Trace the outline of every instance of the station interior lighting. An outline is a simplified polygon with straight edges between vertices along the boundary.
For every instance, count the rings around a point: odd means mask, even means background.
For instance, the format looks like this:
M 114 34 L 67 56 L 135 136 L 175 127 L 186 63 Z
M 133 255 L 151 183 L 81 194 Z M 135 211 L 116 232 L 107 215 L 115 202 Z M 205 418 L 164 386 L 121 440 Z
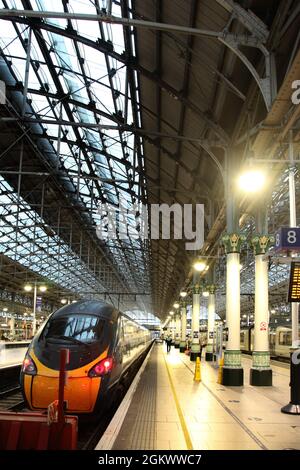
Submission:
M 199 272 L 203 272 L 203 271 L 207 270 L 207 266 L 205 262 L 203 261 L 196 261 L 193 266 L 195 270 Z
M 180 303 L 174 303 L 173 307 L 176 309 L 178 309 L 180 305 L 178 304 Z
M 67 303 L 67 299 L 63 299 L 65 298 L 61 299 L 61 304 L 65 305 Z
M 3 312 L 7 312 L 8 310 L 7 306 L 6 308 L 5 306 L 3 309 Z
M 173 313 L 175 312 L 171 311 L 169 312 L 170 316 L 173 316 L 175 314 Z
M 209 297 L 209 292 L 208 291 L 204 291 L 202 294 L 202 296 L 206 298 Z
M 24 290 L 27 292 L 30 292 L 32 290 L 32 286 L 28 284 L 24 286 Z
M 265 184 L 265 175 L 262 171 L 258 170 L 249 170 L 239 176 L 238 183 L 239 188 L 243 191 L 253 193 L 257 192 L 261 190 Z
M 40 292 L 46 292 L 47 290 L 47 286 L 43 285 L 42 284 L 39 288 Z
M 184 298 L 187 296 L 187 292 L 183 291 L 181 293 L 180 291 L 180 295 L 183 299 Z

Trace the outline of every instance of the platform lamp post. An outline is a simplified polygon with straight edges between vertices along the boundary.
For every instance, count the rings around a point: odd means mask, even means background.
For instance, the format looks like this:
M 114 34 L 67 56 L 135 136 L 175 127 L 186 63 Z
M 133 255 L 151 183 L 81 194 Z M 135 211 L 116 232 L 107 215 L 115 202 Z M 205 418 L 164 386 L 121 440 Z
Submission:
M 42 293 L 43 293 L 47 291 L 47 287 L 45 284 L 41 283 L 39 284 L 36 280 L 33 285 L 33 287 L 31 284 L 27 284 L 24 286 L 24 290 L 29 293 L 33 290 L 34 295 L 33 304 L 33 323 L 32 332 L 33 336 L 35 335 L 36 331 L 36 310 L 37 298 L 37 294 L 38 290 Z

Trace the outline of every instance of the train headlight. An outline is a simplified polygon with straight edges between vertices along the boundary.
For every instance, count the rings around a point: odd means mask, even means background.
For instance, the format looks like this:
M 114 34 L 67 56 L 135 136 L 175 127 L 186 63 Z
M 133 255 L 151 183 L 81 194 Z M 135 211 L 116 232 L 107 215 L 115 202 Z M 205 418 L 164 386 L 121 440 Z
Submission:
M 28 353 L 27 353 L 23 361 L 22 367 L 22 371 L 24 374 L 31 375 L 36 375 L 37 371 L 36 367 L 34 362 Z
M 102 377 L 107 374 L 112 370 L 113 364 L 113 360 L 111 357 L 107 357 L 95 365 L 88 373 L 89 377 Z

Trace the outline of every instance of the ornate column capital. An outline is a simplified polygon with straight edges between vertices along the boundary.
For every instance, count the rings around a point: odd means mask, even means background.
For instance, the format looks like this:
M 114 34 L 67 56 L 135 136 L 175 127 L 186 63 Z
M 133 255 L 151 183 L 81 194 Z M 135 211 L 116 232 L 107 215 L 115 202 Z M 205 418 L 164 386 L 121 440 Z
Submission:
M 197 284 L 194 285 L 192 290 L 193 294 L 200 294 L 201 292 L 201 285 L 197 283 Z
M 216 290 L 217 290 L 217 286 L 213 284 L 207 286 L 209 293 L 210 294 L 215 294 Z
M 255 255 L 259 255 L 264 254 L 268 251 L 269 247 L 275 242 L 275 238 L 273 235 L 261 234 L 257 234 L 252 238 L 251 242 L 254 252 Z
M 222 236 L 222 242 L 225 247 L 226 254 L 233 253 L 240 253 L 242 244 L 246 239 L 245 235 L 237 233 L 234 233 L 228 234 L 227 233 Z

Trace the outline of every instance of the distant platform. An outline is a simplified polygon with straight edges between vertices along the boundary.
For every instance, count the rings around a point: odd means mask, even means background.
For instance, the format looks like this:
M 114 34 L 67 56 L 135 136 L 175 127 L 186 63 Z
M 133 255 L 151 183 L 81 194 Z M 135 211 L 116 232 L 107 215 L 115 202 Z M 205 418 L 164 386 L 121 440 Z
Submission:
M 19 342 L 4 342 L 0 341 L 0 368 L 8 367 L 11 366 L 21 364 L 23 360 L 26 353 L 27 348 L 30 343 L 29 341 Z
M 168 355 L 164 345 L 155 344 L 137 381 L 129 390 L 117 413 L 96 447 L 97 450 L 123 450 L 127 449 L 150 450 L 222 450 L 265 450 L 300 449 L 300 417 L 282 414 L 280 408 L 289 402 L 290 393 L 289 382 L 289 371 L 285 364 L 276 363 L 272 365 L 274 387 L 254 387 L 249 385 L 249 371 L 251 364 L 251 357 L 242 357 L 246 384 L 242 387 L 226 387 L 217 383 L 218 369 L 213 363 L 207 363 L 202 358 L 201 369 L 202 380 L 199 384 L 193 381 L 195 363 L 191 362 L 188 356 L 173 348 Z

